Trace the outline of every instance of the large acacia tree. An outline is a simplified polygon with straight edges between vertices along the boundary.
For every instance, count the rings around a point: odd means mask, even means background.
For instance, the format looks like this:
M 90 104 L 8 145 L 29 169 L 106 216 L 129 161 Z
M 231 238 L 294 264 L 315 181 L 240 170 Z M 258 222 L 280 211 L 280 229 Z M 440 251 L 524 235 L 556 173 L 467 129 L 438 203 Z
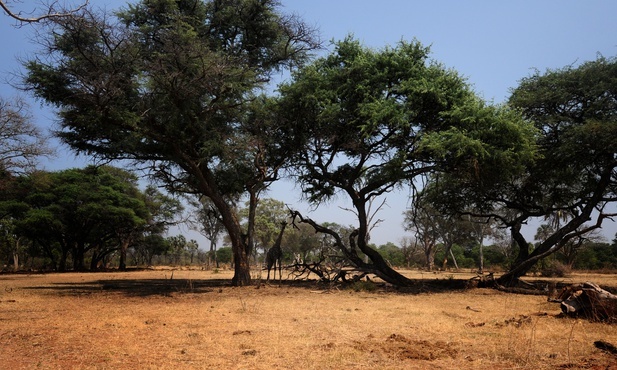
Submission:
M 284 143 L 274 141 L 276 130 L 263 127 L 273 122 L 260 113 L 250 114 L 249 106 L 259 107 L 262 101 L 254 99 L 254 94 L 268 83 L 273 72 L 301 63 L 317 44 L 313 38 L 313 31 L 296 17 L 280 14 L 277 0 L 143 0 L 114 15 L 84 11 L 77 17 L 51 19 L 52 26 L 40 57 L 27 63 L 28 73 L 26 84 L 41 98 L 58 108 L 60 127 L 58 135 L 74 149 L 111 159 L 128 159 L 150 164 L 152 172 L 172 190 L 200 194 L 210 199 L 219 212 L 231 241 L 235 263 L 234 285 L 250 284 L 249 262 L 250 242 L 241 226 L 231 200 L 247 191 L 255 193 L 269 182 L 277 178 L 276 171 L 285 157 L 268 155 L 270 145 L 285 147 Z M 261 132 L 271 133 L 266 138 L 255 135 Z
M 505 205 L 516 216 L 507 220 L 518 247 L 518 256 L 510 271 L 500 278 L 502 283 L 508 284 L 524 274 L 539 260 L 564 248 L 571 240 L 601 227 L 604 220 L 616 215 L 608 206 L 617 200 L 617 59 L 600 57 L 596 60 L 543 73 L 538 72 L 522 81 L 514 91 L 509 101 L 512 106 L 521 110 L 526 118 L 534 123 L 541 133 L 539 144 L 541 156 L 516 188 L 515 192 Z M 560 219 L 553 232 L 530 251 L 519 226 L 532 217 Z
M 525 118 L 536 126 L 539 134 L 537 138 L 538 156 L 526 166 L 524 172 L 495 186 L 488 186 L 481 182 L 471 182 L 453 172 L 440 178 L 435 184 L 435 201 L 452 209 L 462 209 L 469 205 L 476 215 L 493 217 L 509 229 L 517 249 L 517 257 L 508 272 L 500 277 L 498 282 L 504 285 L 512 285 L 541 259 L 563 249 L 571 240 L 601 227 L 604 220 L 616 215 L 609 206 L 617 200 L 617 60 L 602 57 L 597 60 L 542 73 L 538 72 L 522 80 L 509 99 L 509 105 L 521 111 Z M 534 219 L 556 220 L 550 230 L 533 248 L 522 232 L 524 225 Z
M 411 282 L 391 268 L 378 252 L 369 246 L 370 216 L 368 210 L 372 201 L 403 185 L 414 185 L 426 175 L 457 168 L 469 178 L 494 182 L 521 170 L 521 166 L 512 165 L 533 155 L 533 128 L 521 120 L 520 116 L 509 110 L 484 104 L 457 73 L 429 59 L 429 50 L 418 42 L 402 42 L 395 46 L 373 51 L 349 37 L 335 45 L 334 52 L 295 73 L 292 82 L 281 86 L 280 116 L 286 118 L 290 137 L 303 137 L 304 143 L 293 159 L 295 170 L 309 201 L 319 203 L 340 195 L 348 197 L 357 216 L 356 229 L 348 240 L 343 240 L 335 231 L 304 218 L 318 230 L 334 237 L 339 248 L 357 268 L 376 275 L 393 284 L 404 285 Z M 368 257 L 368 263 L 359 257 L 359 250 Z

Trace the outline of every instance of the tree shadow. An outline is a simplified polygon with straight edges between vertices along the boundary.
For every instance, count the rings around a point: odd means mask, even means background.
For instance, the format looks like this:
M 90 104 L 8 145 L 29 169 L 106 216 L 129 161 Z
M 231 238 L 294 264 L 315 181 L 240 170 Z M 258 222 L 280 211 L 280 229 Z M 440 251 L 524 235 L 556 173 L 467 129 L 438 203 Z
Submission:
M 158 295 L 167 296 L 178 293 L 183 294 L 200 294 L 218 291 L 223 287 L 230 286 L 229 280 L 223 279 L 106 279 L 86 282 L 53 283 L 47 286 L 38 286 L 28 287 L 24 289 L 53 291 L 61 295 L 74 296 L 79 296 L 106 293 L 119 293 L 127 296 L 142 297 L 154 296 Z
M 216 292 L 222 293 L 224 288 L 232 288 L 230 279 L 185 279 L 181 278 L 143 279 L 136 279 L 124 278 L 122 279 L 105 279 L 83 282 L 66 282 L 52 283 L 48 285 L 24 287 L 23 289 L 53 292 L 60 295 L 71 296 L 78 296 L 116 293 L 132 297 L 167 296 L 174 294 L 202 294 Z M 428 280 L 416 279 L 415 285 L 407 287 L 394 287 L 388 284 L 370 281 L 363 281 L 339 283 L 327 283 L 316 280 L 291 280 L 273 281 L 255 280 L 251 287 L 258 289 L 262 287 L 275 288 L 291 288 L 326 291 L 331 290 L 363 292 L 386 292 L 408 294 L 440 293 L 444 292 L 457 291 L 465 289 L 465 281 L 456 279 L 444 280 Z

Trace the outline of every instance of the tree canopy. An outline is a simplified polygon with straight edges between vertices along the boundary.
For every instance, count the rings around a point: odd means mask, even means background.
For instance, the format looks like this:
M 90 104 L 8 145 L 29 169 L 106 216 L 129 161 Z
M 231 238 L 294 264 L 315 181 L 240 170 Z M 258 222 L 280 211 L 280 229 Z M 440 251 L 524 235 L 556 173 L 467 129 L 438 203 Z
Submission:
M 355 237 L 340 247 L 354 264 L 360 268 L 377 274 L 385 280 L 399 285 L 408 283 L 405 278 L 390 268 L 380 255 L 368 245 L 370 215 L 366 212 L 371 201 L 404 184 L 413 186 L 425 176 L 455 168 L 468 178 L 496 182 L 523 169 L 520 159 L 533 156 L 533 128 L 514 112 L 503 107 L 494 107 L 484 104 L 457 73 L 429 59 L 429 50 L 418 42 L 401 42 L 395 47 L 388 47 L 378 51 L 367 48 L 351 37 L 335 44 L 334 52 L 295 72 L 291 83 L 281 85 L 280 114 L 287 122 L 288 135 L 303 137 L 303 144 L 293 158 L 293 165 L 304 192 L 310 201 L 320 203 L 340 194 L 349 197 L 358 219 Z M 357 257 L 356 247 L 371 259 L 369 264 Z M 320 227 L 319 231 L 332 232 Z
M 69 254 L 73 263 L 73 270 L 85 270 L 86 253 L 90 258 L 90 269 L 97 269 L 98 263 L 113 253 L 125 253 L 128 245 L 149 235 L 162 234 L 168 229 L 163 223 L 170 223 L 181 209 L 177 203 L 149 187 L 145 193 L 139 190 L 135 176 L 123 170 L 107 166 L 99 167 L 90 166 L 84 169 L 70 169 L 57 172 L 37 172 L 15 179 L 0 203 L 0 209 L 8 210 L 3 218 L 13 221 L 15 235 L 26 238 L 34 243 L 50 261 L 53 268 L 62 271 L 66 270 Z
M 518 255 L 509 272 L 500 277 L 499 283 L 512 285 L 541 259 L 563 248 L 571 239 L 601 227 L 603 220 L 612 216 L 607 206 L 616 200 L 617 132 L 617 60 L 602 57 L 597 60 L 542 73 L 538 72 L 522 80 L 509 99 L 508 105 L 521 112 L 526 120 L 534 125 L 538 133 L 536 137 L 537 155 L 532 160 L 521 163 L 523 171 L 487 187 L 483 177 L 478 181 L 468 182 L 456 171 L 445 173 L 435 180 L 433 200 L 447 208 L 495 218 L 505 227 L 509 228 L 518 248 Z M 528 242 L 522 232 L 522 226 L 534 218 L 554 219 L 554 228 L 530 251 Z

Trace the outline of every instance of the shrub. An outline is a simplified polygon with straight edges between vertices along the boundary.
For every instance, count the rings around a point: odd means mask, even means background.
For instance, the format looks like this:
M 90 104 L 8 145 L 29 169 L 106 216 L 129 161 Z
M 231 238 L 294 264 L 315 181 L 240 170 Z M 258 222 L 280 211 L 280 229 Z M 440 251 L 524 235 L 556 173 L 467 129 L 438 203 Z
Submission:
M 569 266 L 561 262 L 557 261 L 549 261 L 542 265 L 540 269 L 540 274 L 545 277 L 565 277 L 567 276 L 572 272 Z

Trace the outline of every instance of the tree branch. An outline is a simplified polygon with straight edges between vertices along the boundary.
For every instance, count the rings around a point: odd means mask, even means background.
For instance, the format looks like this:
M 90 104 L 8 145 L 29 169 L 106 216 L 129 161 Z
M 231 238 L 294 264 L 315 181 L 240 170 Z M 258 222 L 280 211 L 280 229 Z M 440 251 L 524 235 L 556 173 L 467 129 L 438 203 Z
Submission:
M 69 17 L 74 16 L 78 12 L 85 8 L 89 4 L 89 0 L 85 0 L 83 4 L 82 4 L 76 8 L 62 12 L 59 12 L 54 9 L 54 5 L 58 3 L 56 1 L 50 5 L 46 14 L 36 17 L 23 17 L 20 12 L 13 12 L 6 3 L 5 0 L 0 0 L 0 6 L 8 16 L 23 23 L 35 23 L 52 18 L 56 18 Z

